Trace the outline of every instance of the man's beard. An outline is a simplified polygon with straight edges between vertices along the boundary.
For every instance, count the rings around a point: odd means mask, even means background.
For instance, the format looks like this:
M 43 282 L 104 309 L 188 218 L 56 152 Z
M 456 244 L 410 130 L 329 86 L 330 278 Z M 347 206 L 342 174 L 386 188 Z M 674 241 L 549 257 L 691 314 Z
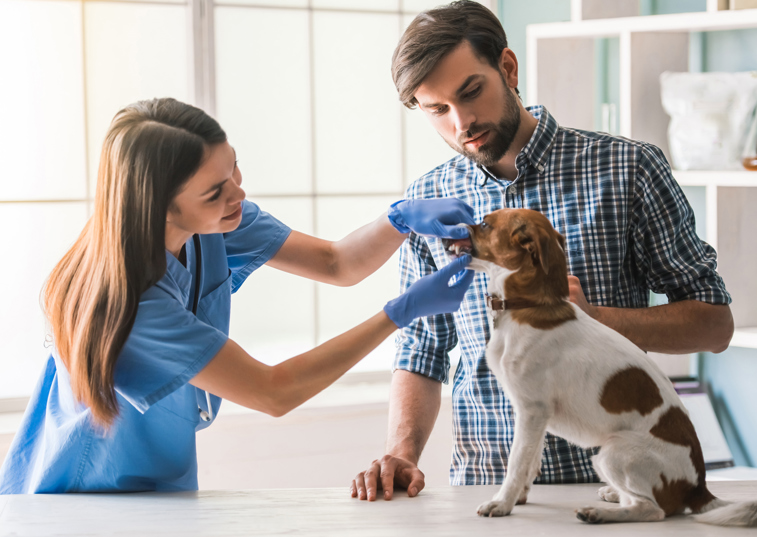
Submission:
M 474 123 L 469 130 L 459 135 L 455 143 L 445 140 L 454 150 L 476 163 L 483 166 L 492 166 L 501 160 L 509 149 L 517 133 L 520 123 L 520 109 L 515 97 L 502 79 L 505 86 L 505 104 L 502 119 L 496 124 L 492 123 L 480 124 Z M 464 146 L 464 141 L 473 139 L 484 131 L 490 131 L 489 140 L 476 151 L 470 151 Z

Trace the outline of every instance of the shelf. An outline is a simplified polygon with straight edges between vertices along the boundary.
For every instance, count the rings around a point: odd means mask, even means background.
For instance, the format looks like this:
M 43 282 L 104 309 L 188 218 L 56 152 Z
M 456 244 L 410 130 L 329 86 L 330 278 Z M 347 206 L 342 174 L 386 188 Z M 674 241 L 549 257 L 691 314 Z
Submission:
M 673 174 L 678 183 L 683 186 L 707 186 L 730 187 L 757 187 L 757 172 L 753 171 L 735 170 L 722 171 L 714 170 L 691 170 L 687 171 L 673 170 Z
M 745 328 L 737 328 L 734 333 L 733 337 L 730 344 L 730 347 L 736 347 L 757 349 L 757 327 L 747 327 Z
M 670 32 L 715 31 L 753 28 L 757 23 L 757 9 L 747 9 L 712 12 L 702 12 L 599 19 L 571 22 L 533 24 L 527 26 L 527 36 L 531 38 L 600 37 L 613 37 L 628 32 Z

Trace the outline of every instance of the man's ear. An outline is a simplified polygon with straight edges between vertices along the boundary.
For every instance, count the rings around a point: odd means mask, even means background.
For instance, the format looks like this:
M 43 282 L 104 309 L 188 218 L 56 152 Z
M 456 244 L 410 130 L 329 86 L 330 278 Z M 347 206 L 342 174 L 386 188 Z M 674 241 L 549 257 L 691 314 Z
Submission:
M 507 85 L 511 89 L 515 89 L 518 87 L 519 73 L 519 67 L 517 58 L 514 52 L 509 48 L 504 48 L 501 52 L 498 65 L 501 73 Z
M 535 228 L 526 224 L 524 224 L 514 230 L 512 235 L 522 248 L 529 252 L 535 266 L 539 264 L 546 275 L 549 271 L 549 235 L 539 228 Z

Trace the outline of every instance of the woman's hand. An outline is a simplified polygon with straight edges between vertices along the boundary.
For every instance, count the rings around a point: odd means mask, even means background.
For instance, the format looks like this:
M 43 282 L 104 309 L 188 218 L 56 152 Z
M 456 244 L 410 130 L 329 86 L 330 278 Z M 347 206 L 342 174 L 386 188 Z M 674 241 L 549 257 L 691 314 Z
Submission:
M 440 198 L 438 199 L 421 199 L 403 200 L 393 203 L 388 212 L 389 220 L 395 228 L 402 233 L 416 232 L 416 234 L 444 238 L 461 239 L 469 236 L 468 230 L 459 224 L 475 225 L 473 208 L 456 198 Z
M 435 273 L 424 277 L 414 282 L 406 292 L 386 304 L 384 310 L 389 318 L 400 328 L 407 326 L 415 318 L 438 314 L 455 312 L 459 307 L 462 300 L 475 275 L 474 270 L 464 270 L 472 259 L 470 255 L 464 255 L 456 259 Z M 449 281 L 453 275 L 457 275 L 456 282 L 450 286 Z

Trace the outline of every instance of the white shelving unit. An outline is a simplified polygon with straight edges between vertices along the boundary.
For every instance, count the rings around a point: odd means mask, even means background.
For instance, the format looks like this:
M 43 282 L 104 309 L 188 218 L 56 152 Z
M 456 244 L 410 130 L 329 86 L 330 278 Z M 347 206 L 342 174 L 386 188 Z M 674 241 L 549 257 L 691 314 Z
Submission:
M 689 32 L 698 32 L 757 28 L 757 9 L 737 10 L 722 10 L 727 1 L 708 0 L 706 12 L 645 16 L 638 16 L 639 0 L 572 0 L 572 20 L 568 22 L 528 25 L 527 30 L 527 60 L 528 102 L 544 104 L 562 125 L 593 131 L 595 123 L 595 39 L 600 38 L 619 38 L 619 132 L 622 136 L 654 143 L 669 156 L 667 137 L 669 118 L 661 106 L 659 77 L 663 71 L 689 71 Z M 719 270 L 733 298 L 732 310 L 737 329 L 730 346 L 757 348 L 757 269 L 757 199 L 757 172 L 739 171 L 673 171 L 680 185 L 704 187 L 706 194 L 706 240 L 717 249 Z

